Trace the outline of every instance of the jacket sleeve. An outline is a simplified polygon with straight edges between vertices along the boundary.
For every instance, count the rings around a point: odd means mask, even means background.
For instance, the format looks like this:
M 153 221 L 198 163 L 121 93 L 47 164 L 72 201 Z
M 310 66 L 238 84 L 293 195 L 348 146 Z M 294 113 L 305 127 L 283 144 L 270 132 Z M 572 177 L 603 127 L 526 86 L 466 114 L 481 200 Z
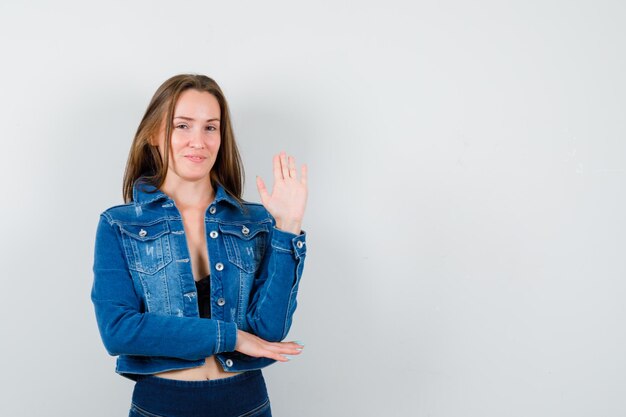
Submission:
M 235 323 L 206 318 L 170 316 L 142 311 L 142 302 L 136 293 L 123 251 L 119 227 L 110 220 L 105 212 L 101 214 L 96 234 L 93 271 L 94 275 L 91 297 L 100 334 L 104 345 L 108 353 L 113 356 L 122 354 L 173 357 L 190 360 L 197 360 L 217 353 L 234 351 L 237 334 L 237 327 Z
M 278 229 L 274 218 L 268 213 L 272 221 L 272 226 L 268 239 L 268 245 L 257 276 L 252 287 L 252 298 L 249 305 L 246 317 L 249 325 L 255 335 L 268 341 L 282 341 L 288 334 L 297 305 L 296 298 L 306 255 L 306 233 L 303 229 L 299 235 Z

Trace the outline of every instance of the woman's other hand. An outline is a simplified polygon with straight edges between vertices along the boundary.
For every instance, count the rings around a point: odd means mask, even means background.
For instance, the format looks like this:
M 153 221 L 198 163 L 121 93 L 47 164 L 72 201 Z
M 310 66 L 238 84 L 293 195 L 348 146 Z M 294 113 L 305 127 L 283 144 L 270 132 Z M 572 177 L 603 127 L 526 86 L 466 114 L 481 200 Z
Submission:
M 288 156 L 285 151 L 281 151 L 280 154 L 274 155 L 273 162 L 274 184 L 271 195 L 268 192 L 264 182 L 259 175 L 257 178 L 257 186 L 259 191 L 262 204 L 275 219 L 277 228 L 286 231 L 296 234 L 300 234 L 302 221 L 307 199 L 307 164 L 302 165 L 300 178 L 299 179 L 295 160 L 292 156 Z
M 282 355 L 296 355 L 300 354 L 304 346 L 300 345 L 295 342 L 269 342 L 250 333 L 241 330 L 237 330 L 237 338 L 235 350 L 250 356 L 257 357 L 265 357 L 285 362 L 290 360 Z

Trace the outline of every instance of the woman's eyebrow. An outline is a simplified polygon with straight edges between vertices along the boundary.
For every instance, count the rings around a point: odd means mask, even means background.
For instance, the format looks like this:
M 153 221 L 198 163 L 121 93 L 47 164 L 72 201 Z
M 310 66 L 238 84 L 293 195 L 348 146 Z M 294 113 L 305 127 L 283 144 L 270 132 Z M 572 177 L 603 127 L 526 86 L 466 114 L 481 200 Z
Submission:
M 195 119 L 189 117 L 183 116 L 175 116 L 174 119 L 182 119 L 191 121 L 195 121 Z M 214 121 L 218 121 L 219 123 L 220 119 L 218 118 L 214 118 L 206 120 L 208 122 Z

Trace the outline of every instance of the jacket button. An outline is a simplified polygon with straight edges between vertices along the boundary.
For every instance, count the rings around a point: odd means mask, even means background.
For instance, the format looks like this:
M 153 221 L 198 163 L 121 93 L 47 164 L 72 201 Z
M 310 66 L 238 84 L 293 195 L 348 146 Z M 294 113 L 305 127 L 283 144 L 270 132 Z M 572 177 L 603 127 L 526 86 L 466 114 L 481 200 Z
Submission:
M 223 306 L 225 304 L 225 300 L 224 298 L 220 298 L 217 300 L 217 304 L 220 306 Z
M 216 212 L 216 208 L 215 206 L 211 206 L 209 209 L 210 214 L 215 214 Z
M 220 262 L 218 262 L 215 266 L 216 270 L 218 271 L 222 271 L 224 269 L 224 265 Z
M 248 235 L 250 231 L 249 230 L 246 226 L 243 226 L 242 231 L 242 232 L 244 235 Z
M 144 237 L 147 235 L 147 231 L 143 229 L 142 228 L 139 232 L 139 236 Z
M 226 365 L 229 367 L 233 366 L 233 361 L 231 359 L 227 359 L 226 361 Z
M 304 244 L 302 241 L 298 241 L 296 244 L 296 245 L 298 248 L 302 248 Z
M 216 231 L 211 231 L 210 233 L 210 237 L 213 238 L 217 238 L 218 234 L 218 232 Z

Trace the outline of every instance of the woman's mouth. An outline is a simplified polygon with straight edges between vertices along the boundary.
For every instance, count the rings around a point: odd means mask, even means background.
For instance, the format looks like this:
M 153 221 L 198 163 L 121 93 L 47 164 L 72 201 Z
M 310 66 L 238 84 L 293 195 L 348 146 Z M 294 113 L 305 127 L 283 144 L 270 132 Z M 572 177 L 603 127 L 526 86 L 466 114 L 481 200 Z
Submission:
M 199 163 L 205 160 L 206 158 L 201 156 L 185 155 L 185 159 L 186 158 L 191 161 L 197 163 Z

